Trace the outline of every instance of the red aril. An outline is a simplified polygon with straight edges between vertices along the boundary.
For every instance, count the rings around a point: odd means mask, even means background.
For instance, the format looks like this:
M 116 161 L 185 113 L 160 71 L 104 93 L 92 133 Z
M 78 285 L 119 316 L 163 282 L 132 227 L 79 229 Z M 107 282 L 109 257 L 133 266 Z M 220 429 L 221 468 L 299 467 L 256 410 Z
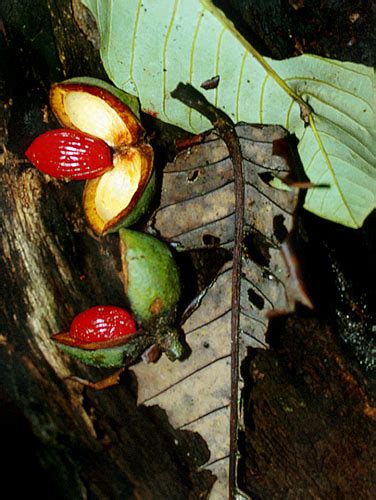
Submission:
M 78 131 L 67 129 L 55 129 L 47 132 L 39 136 L 34 140 L 25 153 L 26 156 L 33 165 L 44 173 L 57 178 L 64 178 L 72 180 L 81 180 L 94 178 L 99 176 L 112 167 L 112 161 L 110 147 L 103 141 Z
M 137 331 L 135 322 L 131 314 L 127 311 L 119 307 L 113 306 L 96 306 L 82 312 L 75 317 L 70 327 L 69 336 L 76 341 L 75 344 L 101 342 L 117 339 L 126 335 L 133 334 Z

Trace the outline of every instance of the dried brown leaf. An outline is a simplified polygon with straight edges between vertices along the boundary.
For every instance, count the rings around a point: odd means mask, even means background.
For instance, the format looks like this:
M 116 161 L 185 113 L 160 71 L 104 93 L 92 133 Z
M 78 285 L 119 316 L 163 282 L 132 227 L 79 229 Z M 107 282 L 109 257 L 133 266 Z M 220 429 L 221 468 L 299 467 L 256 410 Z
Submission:
M 173 426 L 200 433 L 208 444 L 211 455 L 206 467 L 216 474 L 217 480 L 213 487 L 210 498 L 229 498 L 229 479 L 234 492 L 236 478 L 230 478 L 230 458 L 235 450 L 230 446 L 232 409 L 235 404 L 240 428 L 242 424 L 240 399 L 243 382 L 238 369 L 235 375 L 236 385 L 234 393 L 232 323 L 233 314 L 239 315 L 238 343 L 239 363 L 245 358 L 248 348 L 265 348 L 269 317 L 275 311 L 293 311 L 296 300 L 304 300 L 304 288 L 300 289 L 290 282 L 290 272 L 280 248 L 293 227 L 298 197 L 297 190 L 283 191 L 269 186 L 269 178 L 276 176 L 282 178 L 291 171 L 284 157 L 273 155 L 273 141 L 286 140 L 286 132 L 280 127 L 256 127 L 246 124 L 238 124 L 235 129 L 241 147 L 244 193 L 243 239 L 241 245 L 240 303 L 237 312 L 233 307 L 234 278 L 232 261 L 226 263 L 203 297 L 199 306 L 182 326 L 192 352 L 188 359 L 172 364 L 164 356 L 154 366 L 138 365 L 133 368 L 139 381 L 139 404 L 160 405 L 166 410 Z M 192 249 L 213 245 L 234 250 L 236 201 L 233 163 L 226 145 L 216 132 L 212 132 L 203 142 L 183 152 L 165 169 L 160 207 L 155 215 L 154 226 L 162 237 L 184 249 Z

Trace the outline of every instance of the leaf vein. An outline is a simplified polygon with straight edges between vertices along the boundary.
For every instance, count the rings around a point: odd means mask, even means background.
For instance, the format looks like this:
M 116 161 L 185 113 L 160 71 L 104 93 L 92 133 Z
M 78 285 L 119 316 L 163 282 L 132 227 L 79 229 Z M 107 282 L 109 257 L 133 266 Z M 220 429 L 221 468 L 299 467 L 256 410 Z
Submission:
M 325 85 L 335 90 L 340 93 L 343 93 L 349 95 L 362 102 L 372 111 L 372 108 L 368 101 L 356 94 L 346 89 L 337 86 L 332 83 L 328 82 L 324 80 L 318 79 L 311 77 L 304 77 L 306 76 L 298 77 L 291 77 L 285 78 L 285 81 L 309 81 L 315 84 Z M 302 93 L 303 94 L 311 95 L 318 98 L 316 95 L 306 91 L 307 90 L 303 90 Z
M 224 456 L 211 462 L 204 464 L 204 465 L 206 468 L 211 466 L 214 465 L 214 464 L 227 459 L 230 457 L 230 454 L 228 454 Z
M 219 315 L 205 323 L 201 323 L 200 325 L 193 329 L 188 331 L 184 331 L 186 336 L 201 329 L 201 328 L 206 327 L 211 324 L 222 318 L 232 311 L 230 307 L 229 309 L 228 309 Z M 215 278 L 218 279 L 218 278 L 219 277 Z
M 212 410 L 184 424 L 183 424 L 176 428 L 180 430 L 199 421 L 203 419 L 229 407 L 230 406 L 229 402 L 228 404 L 222 405 L 219 407 Z
M 204 365 L 198 368 L 175 382 L 152 396 L 149 397 L 140 402 L 139 404 L 144 404 L 154 399 L 167 392 L 171 389 L 180 384 L 186 381 L 193 376 L 211 366 L 230 357 L 231 357 L 231 353 L 225 355 L 215 359 Z
M 216 167 L 221 165 L 221 163 L 225 163 L 226 161 L 231 159 L 230 158 L 228 154 L 227 156 L 215 162 L 199 166 L 193 166 L 187 169 L 175 170 L 169 170 L 165 172 L 165 176 L 174 173 L 180 173 L 191 172 L 192 170 L 201 169 L 205 169 L 211 167 Z
M 163 53 L 163 107 L 163 113 L 167 121 L 170 121 L 167 114 L 166 110 L 167 102 L 167 47 L 170 36 L 175 19 L 176 15 L 177 7 L 178 9 L 179 0 L 174 0 L 173 8 L 166 34 L 164 42 Z
M 291 101 L 287 111 L 286 117 L 285 128 L 288 130 L 290 130 L 290 118 L 291 112 L 295 103 L 295 102 L 292 98 Z
M 338 67 L 342 70 L 354 73 L 363 77 L 368 77 L 373 85 L 373 81 L 372 77 L 364 72 L 358 71 L 356 69 L 345 66 L 341 62 L 331 59 L 326 59 L 320 56 L 319 56 L 312 54 L 306 54 L 305 56 L 306 58 L 317 59 L 330 65 L 336 66 Z
M 322 142 L 319 134 L 317 130 L 314 118 L 311 113 L 309 118 L 311 127 L 316 140 L 324 160 L 327 165 L 339 194 L 346 209 L 351 219 L 355 225 L 355 227 L 358 227 L 358 224 L 349 205 L 336 176 L 334 169 L 327 152 Z
M 245 163 L 246 161 L 248 165 L 246 165 L 247 169 L 253 170 L 253 166 L 254 167 L 272 172 L 279 173 L 289 173 L 291 169 L 287 168 L 285 169 L 281 168 L 269 167 L 265 165 L 256 162 L 252 159 L 247 158 L 243 156 L 243 159 Z
M 264 94 L 267 81 L 270 78 L 269 73 L 266 73 L 262 84 L 261 87 L 260 91 L 259 116 L 260 124 L 264 123 L 263 122 L 263 112 Z
M 245 227 L 247 228 L 252 232 L 256 232 L 262 236 L 271 246 L 272 247 L 275 249 L 279 248 L 275 241 L 262 232 L 262 231 L 248 223 L 248 225 L 246 222 Z
M 272 302 L 262 290 L 251 280 L 246 276 L 244 274 L 242 277 L 242 280 L 244 280 L 248 283 L 259 292 L 270 305 L 273 309 L 275 308 L 274 304 Z
M 260 318 L 256 318 L 256 317 L 248 313 L 242 309 L 241 308 L 240 313 L 245 316 L 249 319 L 258 323 L 259 323 L 264 326 L 267 327 L 267 323 L 263 322 Z
M 216 59 L 216 75 L 218 75 L 219 74 L 220 56 L 221 49 L 223 36 L 226 31 L 226 27 L 223 27 L 223 28 L 218 38 L 217 44 Z M 215 107 L 218 107 L 219 86 L 217 86 L 215 90 L 215 96 L 214 103 Z
M 259 339 L 249 332 L 243 329 L 241 329 L 241 332 L 245 335 L 251 338 L 258 343 L 264 348 L 267 348 L 268 346 L 268 345 L 260 340 Z
M 195 53 L 196 45 L 200 28 L 203 18 L 205 12 L 204 8 L 198 15 L 198 19 L 197 19 L 195 28 L 192 42 L 190 55 L 189 72 L 189 83 L 192 84 L 193 76 L 193 68 Z M 193 128 L 192 123 L 192 116 L 193 108 L 189 106 L 189 124 L 191 128 Z
M 333 109 L 338 113 L 346 117 L 350 121 L 354 122 L 357 125 L 366 133 L 371 136 L 369 129 L 358 121 L 350 114 L 339 108 L 333 104 L 328 102 L 314 94 L 310 92 L 305 92 L 304 94 L 313 98 L 332 109 Z M 342 128 L 340 124 L 328 118 L 321 113 L 313 113 L 317 116 L 329 121 Z
M 208 195 L 224 189 L 234 183 L 234 180 L 230 180 L 225 182 L 225 184 L 223 184 L 205 192 L 206 193 L 201 193 L 196 195 L 189 198 L 185 198 L 184 200 L 176 202 L 166 205 L 163 206 L 162 209 L 168 208 L 174 206 L 187 204 L 188 202 L 199 198 L 203 198 Z
M 238 122 L 239 118 L 239 112 L 240 92 L 242 83 L 245 64 L 248 54 L 248 53 L 245 49 L 242 59 L 239 75 L 237 87 L 236 97 L 236 101 L 235 110 L 236 108 L 235 114 L 236 118 L 236 122 Z
M 362 142 L 359 138 L 343 127 L 337 123 L 333 122 L 329 119 L 325 119 L 335 127 L 341 130 L 345 134 L 349 136 L 359 144 L 361 148 L 367 150 L 375 159 L 375 153 L 370 149 L 368 145 Z M 320 134 L 325 134 L 332 137 L 340 144 L 357 153 L 359 157 L 361 157 L 365 162 L 369 164 L 371 160 L 368 160 L 360 153 L 346 144 L 346 142 L 339 140 L 335 135 L 323 130 L 318 130 Z
M 223 221 L 233 216 L 235 212 L 234 211 L 229 214 L 227 214 L 224 216 L 218 219 L 204 223 L 199 226 L 182 231 L 182 232 L 169 237 L 170 242 L 171 240 L 172 242 L 174 238 L 179 238 L 182 236 L 190 234 L 190 233 L 199 232 L 202 230 L 211 226 L 214 226 Z M 221 245 L 222 246 L 234 240 L 230 240 L 219 244 Z
M 133 33 L 132 39 L 131 54 L 131 59 L 129 72 L 132 83 L 136 88 L 137 90 L 137 95 L 140 95 L 139 94 L 134 77 L 133 73 L 135 60 L 136 40 L 139 22 L 141 8 L 142 6 L 142 0 L 138 0 L 138 3 L 136 11 L 136 16 Z
M 287 209 L 283 207 L 270 197 L 263 192 L 262 190 L 258 188 L 253 184 L 248 181 L 245 181 L 245 184 L 250 187 L 251 187 L 257 191 L 258 193 L 264 197 L 269 201 L 276 206 L 281 210 L 288 214 L 288 215 L 292 215 Z
M 263 140 L 257 139 L 256 141 L 249 137 L 243 136 L 237 132 L 239 131 L 237 130 L 239 126 L 242 127 L 243 125 L 244 124 L 249 126 L 250 125 L 242 121 L 237 123 L 235 129 L 239 140 L 243 140 L 249 142 L 249 141 L 254 142 L 258 144 L 267 144 L 272 145 L 274 141 L 275 140 Z

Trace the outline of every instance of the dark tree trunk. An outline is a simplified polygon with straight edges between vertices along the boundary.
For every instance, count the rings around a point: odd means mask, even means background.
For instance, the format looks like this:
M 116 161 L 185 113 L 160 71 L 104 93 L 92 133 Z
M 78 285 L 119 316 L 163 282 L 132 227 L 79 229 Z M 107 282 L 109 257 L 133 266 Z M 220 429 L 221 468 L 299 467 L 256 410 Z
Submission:
M 197 466 L 207 459 L 205 443 L 172 430 L 163 411 L 136 407 L 136 383 L 128 373 L 121 377 L 119 385 L 102 392 L 87 389 L 66 377 L 73 374 L 93 380 L 103 378 L 108 372 L 83 367 L 69 360 L 52 343 L 50 335 L 67 327 L 78 312 L 97 304 L 126 305 L 121 276 L 117 234 L 100 241 L 87 232 L 81 208 L 82 183 L 48 182 L 24 160 L 24 151 L 33 138 L 43 130 L 55 126 L 48 109 L 48 90 L 51 80 L 82 74 L 103 76 L 98 54 L 79 32 L 72 18 L 70 1 L 49 2 L 24 2 L 9 2 L 4 9 L 3 54 L 7 57 L 4 70 L 7 78 L 2 107 L 2 161 L 0 173 L 2 254 L 1 259 L 1 344 L 0 348 L 2 419 L 1 437 L 7 442 L 8 467 L 5 481 L 11 475 L 13 491 L 27 493 L 30 483 L 39 497 L 68 498 L 186 498 L 206 492 L 211 481 L 210 474 L 197 472 Z M 38 44 L 38 36 L 48 50 L 48 63 Z M 47 473 L 47 481 L 38 474 L 37 461 Z M 23 34 L 18 31 L 23 24 L 27 26 Z M 26 449 L 28 460 L 21 461 Z
M 95 391 L 67 378 L 71 373 L 94 381 L 109 374 L 104 371 L 87 368 L 66 358 L 50 341 L 50 335 L 68 327 L 75 314 L 95 304 L 126 305 L 121 278 L 117 235 L 111 235 L 99 241 L 87 231 L 81 208 L 81 185 L 46 180 L 24 160 L 24 152 L 34 136 L 56 125 L 48 109 L 48 90 L 51 82 L 80 74 L 105 78 L 98 54 L 75 25 L 69 0 L 8 1 L 1 5 L 1 58 L 0 158 L 1 292 L 0 364 L 0 438 L 4 444 L 6 461 L 4 481 L 10 483 L 14 494 L 36 493 L 41 498 L 110 498 L 167 499 L 204 498 L 213 479 L 210 473 L 198 469 L 208 458 L 207 446 L 199 437 L 172 429 L 163 410 L 136 406 L 137 387 L 134 378 L 127 372 L 120 377 L 120 384 L 104 391 Z M 257 498 L 374 498 L 374 469 L 374 393 L 371 376 L 375 361 L 371 353 L 372 343 L 367 332 L 370 320 L 364 311 L 362 281 L 355 286 L 355 298 L 348 293 L 348 274 L 344 270 L 342 286 L 331 298 L 333 304 L 318 311 L 319 319 L 299 313 L 289 320 L 276 322 L 270 333 L 272 351 L 251 353 L 251 358 L 245 366 L 250 383 L 245 393 L 247 412 L 247 430 L 242 443 L 245 458 L 242 465 L 244 487 Z M 312 235 L 317 229 L 311 218 L 306 216 L 306 228 L 314 249 L 321 248 Z M 366 258 L 372 251 L 368 226 L 360 235 Z M 336 287 L 339 274 L 336 267 L 323 286 Z M 337 260 L 320 255 L 320 262 L 331 268 Z M 265 46 L 271 45 L 259 25 L 258 36 Z M 352 319 L 353 330 L 346 329 L 346 314 Z M 157 147 L 164 143 L 164 137 L 158 133 Z M 312 279 L 313 294 L 319 289 L 316 280 Z M 357 269 L 364 273 L 367 268 L 363 261 Z

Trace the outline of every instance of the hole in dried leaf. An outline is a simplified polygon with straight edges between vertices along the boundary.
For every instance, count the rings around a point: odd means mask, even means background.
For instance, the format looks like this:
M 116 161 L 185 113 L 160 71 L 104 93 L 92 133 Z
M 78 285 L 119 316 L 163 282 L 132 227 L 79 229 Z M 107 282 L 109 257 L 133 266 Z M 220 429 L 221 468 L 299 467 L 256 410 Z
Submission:
M 194 182 L 197 178 L 199 174 L 199 172 L 198 170 L 194 170 L 193 172 L 188 174 L 187 178 L 188 182 Z
M 210 345 L 208 342 L 204 342 L 203 345 L 203 347 L 207 349 L 208 347 L 209 349 Z
M 270 244 L 267 240 L 261 233 L 255 232 L 250 232 L 245 235 L 243 242 L 244 242 L 244 246 L 245 256 L 250 259 L 257 264 L 264 267 L 268 267 L 270 260 L 270 256 L 269 252 Z
M 251 303 L 257 308 L 261 311 L 264 307 L 264 301 L 263 297 L 253 290 L 254 289 L 249 288 L 248 291 L 248 298 Z
M 291 150 L 290 143 L 287 137 L 284 137 L 279 139 L 275 139 L 273 142 L 272 151 L 272 155 L 281 157 L 285 160 L 288 165 L 292 165 L 291 154 Z
M 220 238 L 217 237 L 210 234 L 204 234 L 202 238 L 203 242 L 206 246 L 218 246 L 220 243 Z
M 272 181 L 274 177 L 271 173 L 267 172 L 263 172 L 258 174 L 259 177 L 262 181 L 264 183 L 269 186 L 270 186 L 270 182 Z
M 217 248 L 202 248 L 197 250 L 193 250 L 185 252 L 180 252 L 175 255 L 180 269 L 184 288 L 184 292 L 181 304 L 182 311 L 191 304 L 194 305 L 195 299 L 215 278 L 218 272 L 225 262 L 229 261 L 233 256 L 228 250 L 216 247 Z
M 274 235 L 281 244 L 286 238 L 288 234 L 288 231 L 284 224 L 285 218 L 282 214 L 275 216 L 273 220 L 273 231 Z

